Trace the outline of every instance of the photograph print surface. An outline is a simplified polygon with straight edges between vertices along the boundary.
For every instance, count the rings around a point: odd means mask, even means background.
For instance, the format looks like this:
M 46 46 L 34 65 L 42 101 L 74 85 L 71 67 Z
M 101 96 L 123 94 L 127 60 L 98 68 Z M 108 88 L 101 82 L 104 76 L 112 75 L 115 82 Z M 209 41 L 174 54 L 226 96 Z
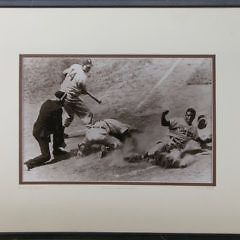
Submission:
M 216 166 L 215 151 L 215 55 L 29 55 L 20 55 L 20 159 L 19 176 L 20 184 L 52 184 L 56 183 L 77 184 L 150 184 L 183 185 L 215 185 L 215 170 Z

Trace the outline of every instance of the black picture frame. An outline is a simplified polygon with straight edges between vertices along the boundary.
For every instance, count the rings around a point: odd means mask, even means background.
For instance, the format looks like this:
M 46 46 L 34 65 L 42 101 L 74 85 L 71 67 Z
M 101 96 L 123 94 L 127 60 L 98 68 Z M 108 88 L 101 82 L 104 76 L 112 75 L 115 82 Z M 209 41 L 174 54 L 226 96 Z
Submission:
M 85 232 L 79 233 L 75 232 L 75 233 L 58 232 L 44 233 L 37 232 L 35 233 L 0 233 L 0 240 L 46 240 L 50 239 L 57 240 L 239 240 L 240 234 L 189 234 L 183 233 L 185 234 L 167 233 L 118 233 L 109 233 L 111 232 L 105 233 L 93 233 Z
M 207 8 L 211 7 L 218 8 L 240 8 L 240 0 L 167 0 L 0 0 L 0 8 L 73 8 L 77 7 L 85 8 L 96 7 L 100 8 L 109 7 L 139 7 L 146 8 L 144 7 L 161 8 Z M 83 232 L 14 232 L 0 232 L 0 239 L 10 240 L 33 239 L 43 240 L 48 239 L 64 239 L 73 240 L 77 239 L 92 240 L 139 240 L 143 239 L 150 240 L 201 240 L 207 239 L 230 240 L 240 239 L 240 234 L 213 234 L 173 233 L 146 233 L 110 232 L 95 232 L 93 233 Z
M 62 7 L 66 8 L 79 7 L 168 7 L 172 8 L 181 7 L 240 7 L 240 0 L 169 0 L 111 0 L 0 0 L 0 7 L 27 7 L 31 8 L 38 7 L 48 7 L 53 8 Z

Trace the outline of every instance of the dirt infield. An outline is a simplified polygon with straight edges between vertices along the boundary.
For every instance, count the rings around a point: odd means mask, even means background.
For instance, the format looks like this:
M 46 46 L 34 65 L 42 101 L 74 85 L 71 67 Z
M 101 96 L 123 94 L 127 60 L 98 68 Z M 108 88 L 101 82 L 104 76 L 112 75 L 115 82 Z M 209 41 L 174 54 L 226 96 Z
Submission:
M 194 107 L 198 115 L 205 114 L 209 120 L 207 128 L 198 133 L 203 136 L 208 135 L 212 132 L 212 72 L 211 59 L 195 58 L 93 58 L 93 65 L 90 78 L 87 84 L 88 90 L 95 94 L 103 103 L 99 105 L 86 95 L 82 97 L 94 114 L 95 119 L 114 118 L 138 128 L 142 132 L 135 136 L 138 143 L 137 151 L 144 152 L 157 141 L 166 135 L 168 129 L 161 126 L 161 112 L 167 109 L 171 112 L 168 117 L 182 117 L 188 107 Z M 124 153 L 127 147 L 122 150 L 116 150 L 104 158 L 100 158 L 99 152 L 82 158 L 76 157 L 77 144 L 81 141 L 81 137 L 66 139 L 68 155 L 64 158 L 52 159 L 44 165 L 28 171 L 22 166 L 23 181 L 46 182 L 137 182 L 182 183 L 211 183 L 213 170 L 212 151 L 208 151 L 185 157 L 184 161 L 189 162 L 189 167 L 182 169 L 164 169 L 146 162 L 134 163 L 129 163 L 123 160 Z M 40 106 L 47 98 L 51 98 L 58 89 L 63 78 L 62 71 L 72 63 L 81 63 L 81 59 L 77 58 L 25 58 L 23 64 L 23 162 L 39 154 L 39 147 L 32 135 L 32 126 L 38 114 Z M 83 128 L 81 121 L 76 117 L 66 132 L 75 132 Z M 197 144 L 191 142 L 189 146 L 198 148 Z

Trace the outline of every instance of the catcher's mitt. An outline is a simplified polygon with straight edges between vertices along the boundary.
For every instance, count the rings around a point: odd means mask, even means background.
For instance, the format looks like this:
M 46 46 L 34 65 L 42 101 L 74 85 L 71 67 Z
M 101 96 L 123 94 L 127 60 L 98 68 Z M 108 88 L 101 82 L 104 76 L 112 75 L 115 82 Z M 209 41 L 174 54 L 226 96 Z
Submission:
M 197 126 L 199 129 L 203 129 L 207 127 L 207 120 L 205 115 L 200 115 L 197 120 L 197 124 L 198 122 Z

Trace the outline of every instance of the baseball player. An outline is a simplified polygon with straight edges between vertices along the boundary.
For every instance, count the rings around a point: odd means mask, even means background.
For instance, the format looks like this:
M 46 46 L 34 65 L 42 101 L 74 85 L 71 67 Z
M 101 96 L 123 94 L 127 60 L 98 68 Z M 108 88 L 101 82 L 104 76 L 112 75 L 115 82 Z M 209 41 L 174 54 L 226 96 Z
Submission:
M 93 115 L 89 109 L 79 97 L 82 94 L 86 94 L 86 88 L 87 74 L 90 70 L 92 66 L 92 62 L 91 59 L 87 59 L 81 64 L 83 65 L 75 64 L 71 65 L 71 66 L 63 71 L 63 75 L 64 73 L 66 75 L 64 81 L 62 82 L 60 90 L 66 94 L 66 100 L 65 98 L 64 108 L 66 112 L 68 115 L 65 120 L 63 125 L 65 126 L 63 127 L 68 127 L 71 123 L 73 121 L 75 113 L 80 119 L 81 119 L 84 124 L 88 124 L 91 123 Z
M 195 109 L 189 107 L 186 111 L 184 118 L 176 118 L 168 120 L 166 119 L 166 115 L 170 112 L 167 110 L 162 113 L 161 124 L 164 126 L 168 127 L 169 131 L 169 140 L 166 142 L 158 141 L 155 146 L 150 149 L 146 154 L 142 155 L 136 155 L 132 157 L 136 160 L 141 160 L 145 159 L 150 160 L 151 163 L 163 166 L 164 167 L 186 167 L 186 164 L 182 165 L 180 160 L 181 154 L 187 143 L 191 140 L 198 142 L 202 146 L 212 141 L 211 137 L 203 140 L 199 137 L 198 132 L 196 127 L 192 125 L 193 120 L 195 119 L 196 113 Z
M 27 166 L 28 170 L 35 167 L 40 165 L 47 161 L 51 158 L 49 146 L 49 142 L 51 141 L 50 135 L 53 135 L 53 156 L 63 155 L 68 153 L 60 148 L 66 146 L 64 140 L 62 120 L 62 109 L 64 102 L 64 93 L 59 91 L 55 95 L 58 99 L 51 100 L 51 99 L 45 101 L 42 105 L 37 119 L 34 124 L 33 131 L 33 135 L 38 142 L 39 146 L 40 146 L 41 154 L 35 158 L 31 159 L 24 163 Z
M 93 146 L 97 144 L 97 145 L 101 147 L 101 157 L 104 157 L 110 151 L 114 149 L 119 148 L 121 147 L 126 138 L 130 137 L 132 132 L 136 130 L 129 125 L 114 119 L 106 119 L 95 122 L 93 125 L 88 125 L 86 130 L 85 132 L 85 136 L 81 144 L 78 145 L 78 156 L 84 156 L 89 154 L 93 150 Z

